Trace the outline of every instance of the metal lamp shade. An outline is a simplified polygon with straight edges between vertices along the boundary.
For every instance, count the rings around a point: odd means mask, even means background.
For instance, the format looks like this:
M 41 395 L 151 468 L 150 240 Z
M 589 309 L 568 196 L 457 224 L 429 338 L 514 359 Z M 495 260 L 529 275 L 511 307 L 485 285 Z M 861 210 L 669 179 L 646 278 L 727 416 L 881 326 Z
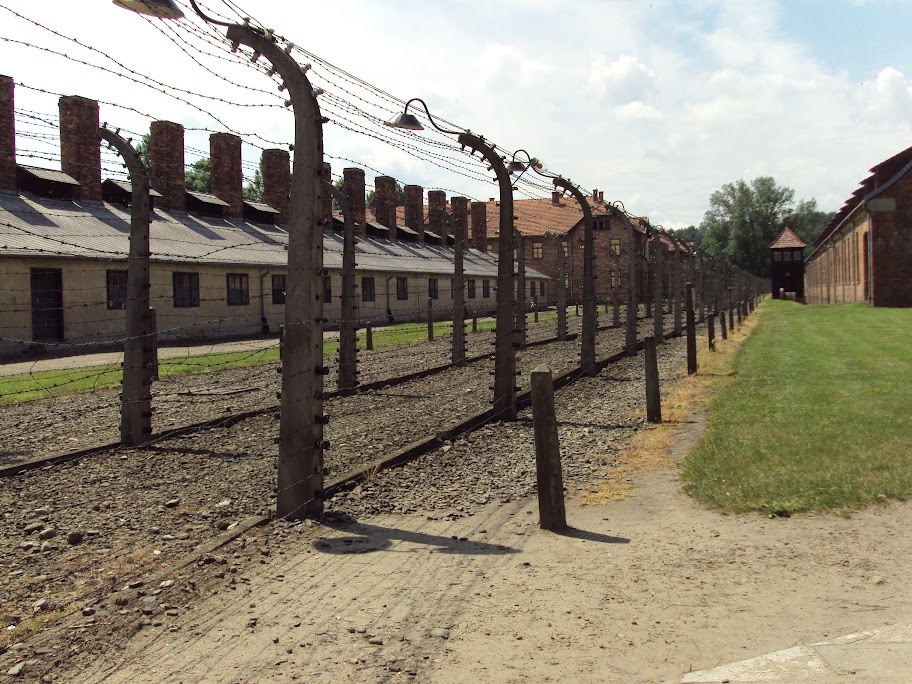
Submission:
M 508 163 L 507 168 L 508 173 L 512 175 L 523 173 L 526 169 L 526 165 L 523 163 L 515 160 Z
M 134 12 L 159 18 L 174 19 L 184 18 L 184 14 L 173 0 L 113 0 L 114 4 L 120 7 Z
M 385 125 L 396 128 L 412 130 L 424 130 L 424 127 L 414 115 L 410 114 L 407 111 L 396 115 L 384 123 Z

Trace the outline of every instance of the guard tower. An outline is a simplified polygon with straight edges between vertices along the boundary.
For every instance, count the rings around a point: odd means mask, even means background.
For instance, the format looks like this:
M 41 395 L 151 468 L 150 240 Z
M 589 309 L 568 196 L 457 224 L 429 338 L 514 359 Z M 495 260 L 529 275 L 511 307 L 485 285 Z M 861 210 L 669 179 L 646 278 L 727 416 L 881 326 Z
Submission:
M 771 279 L 772 297 L 777 298 L 788 298 L 800 302 L 804 302 L 804 264 L 803 251 L 806 244 L 789 228 L 785 228 L 777 240 L 770 246 L 771 260 Z

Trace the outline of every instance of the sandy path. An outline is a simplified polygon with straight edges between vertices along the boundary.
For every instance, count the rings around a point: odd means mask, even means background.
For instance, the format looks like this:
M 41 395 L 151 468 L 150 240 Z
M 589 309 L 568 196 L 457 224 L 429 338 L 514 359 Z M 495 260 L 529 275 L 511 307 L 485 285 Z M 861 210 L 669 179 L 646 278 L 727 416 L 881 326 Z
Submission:
M 686 672 L 863 629 L 907 621 L 912 613 L 912 582 L 905 533 L 912 521 L 912 503 L 892 504 L 847 516 L 813 515 L 773 520 L 757 516 L 727 516 L 701 510 L 680 491 L 674 468 L 640 477 L 636 497 L 603 506 L 569 506 L 568 519 L 578 531 L 560 536 L 538 530 L 533 500 L 483 507 L 472 517 L 453 520 L 387 515 L 352 524 L 302 525 L 282 533 L 266 530 L 260 533 L 273 551 L 235 590 L 208 595 L 168 624 L 174 630 L 144 629 L 119 652 L 110 652 L 77 676 L 80 682 L 173 682 L 414 681 L 450 684 L 469 682 L 673 682 Z M 448 638 L 434 635 L 446 628 Z

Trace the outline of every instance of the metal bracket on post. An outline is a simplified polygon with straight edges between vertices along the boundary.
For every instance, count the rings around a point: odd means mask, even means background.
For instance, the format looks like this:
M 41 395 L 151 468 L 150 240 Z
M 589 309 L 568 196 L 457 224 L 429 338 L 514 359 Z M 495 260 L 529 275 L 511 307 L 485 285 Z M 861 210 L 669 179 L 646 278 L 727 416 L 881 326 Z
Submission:
M 263 56 L 282 79 L 294 111 L 295 130 L 288 229 L 288 259 L 285 314 L 285 356 L 282 368 L 281 411 L 276 506 L 278 517 L 293 519 L 320 514 L 323 509 L 323 423 L 316 418 L 323 415 L 323 376 L 314 370 L 323 367 L 322 308 L 322 288 L 317 274 L 322 268 L 322 213 L 321 209 L 323 162 L 322 118 L 316 94 L 303 69 L 275 40 L 274 36 L 249 26 L 232 24 L 227 28 L 227 38 L 233 44 L 243 44 Z
M 148 387 L 151 383 L 150 363 L 154 352 L 146 353 L 143 349 L 155 341 L 150 336 L 149 313 L 150 308 L 149 177 L 141 160 L 129 143 L 113 131 L 103 127 L 99 129 L 99 137 L 109 143 L 123 158 L 129 172 L 132 190 L 128 268 L 123 373 L 121 400 L 121 443 L 125 446 L 136 446 L 144 443 L 152 433 L 152 420 L 151 393 Z

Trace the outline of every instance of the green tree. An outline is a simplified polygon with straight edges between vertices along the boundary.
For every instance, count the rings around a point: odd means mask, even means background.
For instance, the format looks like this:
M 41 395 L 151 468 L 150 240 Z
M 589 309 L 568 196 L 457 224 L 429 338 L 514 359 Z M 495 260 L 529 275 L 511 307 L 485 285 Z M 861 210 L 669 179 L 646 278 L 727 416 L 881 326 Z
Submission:
M 151 164 L 150 141 L 150 134 L 147 133 L 142 135 L 140 143 L 134 147 L 134 151 L 138 155 L 144 166 L 147 174 L 151 174 Z
M 404 206 L 404 186 L 396 180 L 396 206 Z M 375 194 L 375 190 L 371 190 L 366 193 L 366 207 L 372 207 L 373 205 Z
M 209 158 L 201 158 L 193 163 L 185 175 L 185 185 L 186 189 L 194 192 L 209 193 L 211 186 L 211 163 Z
M 703 236 L 699 228 L 693 225 L 688 226 L 688 227 L 680 229 L 669 229 L 667 232 L 675 238 L 685 243 L 694 245 L 698 247 L 701 245 L 702 237 Z
M 252 181 L 245 184 L 243 191 L 243 198 L 248 201 L 261 202 L 263 198 L 263 178 L 260 168 L 256 169 L 256 170 Z
M 727 261 L 749 272 L 762 277 L 770 275 L 770 268 L 768 247 L 779 235 L 786 226 L 792 228 L 807 242 L 813 240 L 833 214 L 818 211 L 814 198 L 796 203 L 794 189 L 777 185 L 773 177 L 757 177 L 748 183 L 742 179 L 725 185 L 710 196 L 710 205 L 698 229 L 701 234 L 700 244 L 709 254 Z

